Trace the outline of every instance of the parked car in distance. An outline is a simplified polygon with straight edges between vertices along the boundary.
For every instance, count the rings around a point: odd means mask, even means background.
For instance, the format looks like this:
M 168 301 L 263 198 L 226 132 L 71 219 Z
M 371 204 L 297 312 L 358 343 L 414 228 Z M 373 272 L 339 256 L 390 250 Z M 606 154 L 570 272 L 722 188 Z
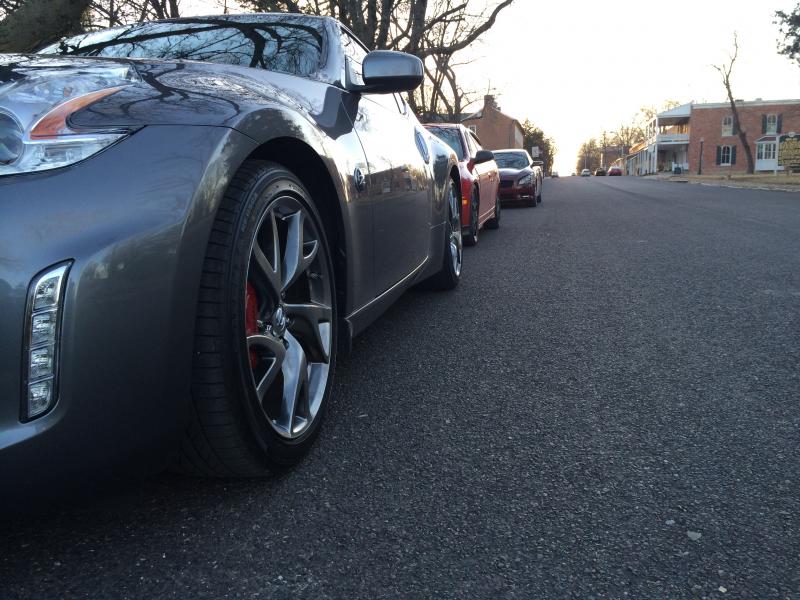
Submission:
M 595 170 L 594 175 L 597 176 L 604 176 L 606 175 L 606 171 L 602 168 L 599 168 Z
M 424 71 L 419 58 L 398 52 L 370 51 L 335 19 L 285 14 L 253 14 L 166 20 L 86 33 L 49 46 L 38 55 L 0 55 L 0 302 L 0 473 L 5 494 L 57 475 L 77 483 L 87 471 L 144 472 L 171 464 L 187 473 L 209 476 L 261 476 L 297 463 L 312 445 L 329 402 L 337 354 L 410 286 L 423 281 L 440 290 L 456 287 L 461 271 L 460 173 L 454 152 L 425 131 L 399 94 L 419 86 Z
M 622 174 L 622 169 L 618 166 L 613 166 L 608 169 L 608 171 L 607 175 L 610 176 L 621 176 Z
M 583 168 L 580 174 L 581 177 L 590 177 L 591 175 L 591 171 L 587 168 Z
M 461 186 L 462 209 L 461 218 L 464 245 L 474 245 L 478 243 L 479 230 L 484 226 L 489 229 L 499 228 L 501 207 L 498 197 L 500 179 L 499 172 L 493 153 L 484 149 L 475 133 L 460 124 L 431 123 L 425 125 L 426 129 L 451 147 L 458 158 Z
M 556 171 L 552 171 L 551 174 L 551 178 L 557 178 L 559 177 L 559 173 Z
M 495 160 L 500 170 L 500 200 L 508 202 L 521 202 L 529 206 L 535 207 L 541 201 L 543 173 L 540 166 L 534 164 L 528 152 L 523 149 L 505 149 L 494 151 Z

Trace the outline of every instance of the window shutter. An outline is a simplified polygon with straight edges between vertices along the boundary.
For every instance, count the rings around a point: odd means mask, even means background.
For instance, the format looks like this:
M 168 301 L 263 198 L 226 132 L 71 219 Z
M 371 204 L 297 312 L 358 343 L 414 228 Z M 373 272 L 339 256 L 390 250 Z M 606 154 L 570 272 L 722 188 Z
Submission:
M 739 133 L 736 120 L 734 119 L 732 126 L 732 135 L 737 136 Z
M 766 134 L 767 132 L 767 115 L 765 114 L 763 115 L 762 116 L 762 134 Z
M 722 151 L 722 147 L 717 145 L 716 150 L 716 165 L 721 165 Z
M 776 131 L 778 134 L 782 133 L 782 114 L 778 114 L 777 119 L 777 124 Z
M 736 163 L 736 153 L 737 147 L 738 146 L 734 145 L 731 148 L 731 161 L 730 159 L 731 165 L 735 165 Z

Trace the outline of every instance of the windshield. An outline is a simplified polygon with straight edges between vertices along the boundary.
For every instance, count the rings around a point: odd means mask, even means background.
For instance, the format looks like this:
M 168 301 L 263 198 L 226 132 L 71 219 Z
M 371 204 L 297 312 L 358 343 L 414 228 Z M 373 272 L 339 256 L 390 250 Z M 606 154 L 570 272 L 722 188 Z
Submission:
M 529 166 L 528 160 L 525 154 L 517 152 L 501 153 L 494 152 L 494 155 L 498 168 L 505 168 L 522 169 Z
M 324 34 L 322 22 L 314 19 L 271 21 L 245 21 L 237 19 L 183 19 L 174 21 L 154 22 L 93 32 L 67 39 L 42 49 L 40 54 L 75 55 L 126 58 L 141 58 L 200 61 L 254 67 L 302 76 L 308 76 L 317 71 L 322 63 Z
M 457 128 L 427 127 L 427 129 L 441 140 L 448 144 L 455 152 L 459 161 L 465 160 L 465 154 L 460 134 Z

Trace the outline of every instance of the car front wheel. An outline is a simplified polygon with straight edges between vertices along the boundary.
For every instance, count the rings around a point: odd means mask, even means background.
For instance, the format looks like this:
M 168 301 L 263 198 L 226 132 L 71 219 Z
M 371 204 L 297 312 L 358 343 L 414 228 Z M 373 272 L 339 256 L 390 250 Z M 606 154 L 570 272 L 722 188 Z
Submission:
M 319 430 L 330 395 L 336 356 L 337 317 L 334 272 L 322 222 L 311 198 L 300 180 L 280 165 L 263 161 L 247 161 L 234 178 L 219 209 L 206 252 L 200 288 L 195 330 L 191 412 L 177 467 L 187 473 L 214 476 L 259 476 L 295 464 L 307 453 Z

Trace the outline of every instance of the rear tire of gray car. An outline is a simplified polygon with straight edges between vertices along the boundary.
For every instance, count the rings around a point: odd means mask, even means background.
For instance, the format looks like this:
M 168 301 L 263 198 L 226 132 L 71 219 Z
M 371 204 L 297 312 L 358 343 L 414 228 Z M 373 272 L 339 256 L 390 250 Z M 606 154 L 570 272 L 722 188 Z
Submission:
M 448 196 L 448 217 L 444 225 L 444 249 L 441 270 L 425 281 L 425 287 L 437 290 L 450 290 L 455 288 L 458 284 L 461 272 L 463 243 L 461 231 L 460 212 L 461 212 L 460 197 L 456 183 L 451 179 Z
M 477 188 L 473 188 L 470 201 L 470 217 L 469 232 L 463 236 L 463 244 L 466 246 L 473 246 L 477 245 L 479 237 L 479 192 Z
M 492 218 L 486 222 L 486 228 L 495 230 L 500 227 L 501 209 L 501 201 L 499 197 L 497 197 L 496 200 L 493 218 Z
M 217 212 L 207 248 L 200 285 L 195 330 L 190 413 L 176 468 L 191 475 L 226 477 L 257 477 L 289 467 L 301 460 L 316 439 L 330 397 L 336 358 L 337 311 L 333 265 L 321 218 L 302 182 L 284 167 L 272 162 L 247 160 L 234 177 Z

